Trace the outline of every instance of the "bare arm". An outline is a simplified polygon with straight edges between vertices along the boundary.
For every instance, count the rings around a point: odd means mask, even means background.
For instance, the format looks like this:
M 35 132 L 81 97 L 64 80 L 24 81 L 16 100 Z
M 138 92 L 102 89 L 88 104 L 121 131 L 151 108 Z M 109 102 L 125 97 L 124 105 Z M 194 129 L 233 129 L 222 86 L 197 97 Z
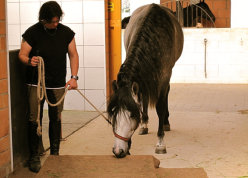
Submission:
M 79 58 L 76 47 L 75 38 L 73 38 L 73 39 L 70 43 L 68 47 L 68 52 L 70 60 L 71 74 L 72 75 L 77 76 L 78 72 L 79 64 Z M 66 87 L 69 85 L 70 85 L 69 90 L 72 89 L 76 89 L 78 87 L 77 82 L 78 81 L 74 79 L 70 79 L 66 84 L 65 88 Z
M 29 62 L 29 54 L 32 48 L 24 39 L 22 39 L 21 48 L 19 54 L 19 58 L 24 64 L 33 66 L 33 67 L 38 65 L 39 60 L 38 59 L 36 56 L 32 57 L 32 58 Z

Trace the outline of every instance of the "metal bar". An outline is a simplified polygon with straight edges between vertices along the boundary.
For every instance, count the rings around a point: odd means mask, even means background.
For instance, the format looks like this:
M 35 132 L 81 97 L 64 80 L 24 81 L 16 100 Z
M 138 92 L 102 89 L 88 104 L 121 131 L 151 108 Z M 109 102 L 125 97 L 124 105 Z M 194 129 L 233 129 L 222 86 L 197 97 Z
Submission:
M 198 7 L 196 7 L 196 26 L 198 22 Z
M 194 9 L 192 4 L 191 6 L 191 16 L 192 14 L 191 19 L 191 24 L 189 25 L 193 26 L 193 19 L 194 11 L 193 13 Z
M 180 16 L 179 5 L 179 1 L 176 1 L 176 9 L 177 19 L 179 23 L 180 21 Z
M 182 10 L 181 8 L 182 12 L 183 23 L 182 25 L 184 28 L 184 14 L 183 10 L 184 6 L 184 1 L 182 0 L 181 5 Z
M 187 1 L 187 14 L 186 12 L 187 20 L 187 28 L 189 25 L 189 3 Z
M 207 78 L 207 66 L 206 68 L 207 62 L 207 55 L 206 57 L 207 53 L 206 55 L 207 45 L 207 40 L 208 39 L 204 38 L 204 44 L 205 48 L 204 55 L 204 70 L 205 78 Z
M 211 23 L 212 23 L 210 27 L 215 27 L 215 22 L 214 24 L 213 20 L 205 10 L 201 7 L 196 4 L 191 4 L 189 0 L 169 0 L 161 4 L 170 9 L 175 13 L 176 17 L 179 21 L 180 18 L 178 17 L 182 17 L 184 19 L 183 22 L 183 27 L 193 27 L 194 25 L 194 19 L 197 24 L 198 22 L 203 24 L 204 22 L 205 14 L 210 19 Z M 178 8 L 180 7 L 181 9 Z M 179 4 L 180 3 L 182 4 Z

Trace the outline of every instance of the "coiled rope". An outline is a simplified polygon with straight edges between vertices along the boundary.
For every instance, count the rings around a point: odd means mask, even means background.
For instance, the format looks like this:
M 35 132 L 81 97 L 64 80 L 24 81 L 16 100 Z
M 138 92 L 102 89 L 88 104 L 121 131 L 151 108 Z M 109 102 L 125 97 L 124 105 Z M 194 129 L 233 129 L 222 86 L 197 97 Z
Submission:
M 48 99 L 46 91 L 45 80 L 45 70 L 44 61 L 42 57 L 38 56 L 39 61 L 38 66 L 38 74 L 37 91 L 38 109 L 37 120 L 36 120 L 38 125 L 37 130 L 37 135 L 40 136 L 42 135 L 40 120 L 40 103 L 43 99 L 44 97 L 48 104 L 49 105 L 53 107 L 58 105 L 63 101 L 66 94 L 67 94 L 68 89 L 69 85 L 66 89 L 65 87 L 65 92 L 58 102 L 53 104 Z M 94 104 L 89 101 L 82 93 L 79 89 L 76 89 L 81 96 L 99 113 L 107 122 L 111 124 L 111 123 L 103 113 L 94 106 Z

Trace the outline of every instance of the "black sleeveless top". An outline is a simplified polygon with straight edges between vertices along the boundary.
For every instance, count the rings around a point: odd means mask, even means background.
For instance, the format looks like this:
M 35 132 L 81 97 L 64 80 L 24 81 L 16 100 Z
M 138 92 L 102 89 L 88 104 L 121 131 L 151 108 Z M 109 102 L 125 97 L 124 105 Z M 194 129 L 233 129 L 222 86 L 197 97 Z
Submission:
M 30 58 L 34 56 L 40 56 L 43 58 L 45 66 L 45 73 L 46 87 L 52 88 L 63 87 L 65 86 L 66 70 L 66 55 L 68 51 L 68 46 L 74 37 L 75 33 L 68 27 L 62 24 L 58 24 L 57 29 L 49 30 L 50 29 L 45 29 L 43 25 L 39 22 L 27 29 L 22 36 L 32 48 L 32 49 L 29 55 Z M 38 74 L 37 67 L 27 66 L 27 84 L 37 84 Z

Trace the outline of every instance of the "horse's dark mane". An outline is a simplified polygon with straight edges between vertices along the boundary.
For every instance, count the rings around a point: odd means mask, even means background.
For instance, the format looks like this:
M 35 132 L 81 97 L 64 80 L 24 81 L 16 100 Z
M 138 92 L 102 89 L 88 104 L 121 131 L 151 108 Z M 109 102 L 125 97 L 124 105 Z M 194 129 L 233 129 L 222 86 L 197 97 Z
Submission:
M 118 94 L 115 94 L 110 97 L 110 101 L 107 110 L 109 115 L 113 126 L 113 128 L 115 128 L 116 122 L 116 118 L 117 114 L 123 112 L 127 110 L 129 111 L 131 115 L 130 116 L 131 118 L 136 120 L 138 124 L 139 122 L 140 124 L 140 118 L 141 108 L 136 104 L 131 95 L 130 88 L 126 86 L 124 87 L 122 87 L 118 92 Z
M 145 101 L 151 105 L 155 105 L 160 95 L 161 85 L 167 86 L 169 82 L 165 83 L 161 83 L 167 77 L 169 81 L 170 76 L 164 76 L 164 74 L 169 75 L 171 74 L 171 70 L 175 62 L 175 59 L 172 48 L 175 42 L 174 38 L 175 32 L 174 25 L 171 18 L 174 18 L 173 14 L 169 15 L 163 11 L 171 13 L 169 9 L 153 4 L 146 16 L 142 20 L 141 24 L 135 33 L 135 37 L 130 44 L 127 52 L 125 61 L 121 67 L 117 77 L 117 82 L 114 84 L 116 89 L 110 99 L 107 111 L 112 121 L 113 129 L 116 123 L 116 117 L 118 113 L 128 110 L 134 117 L 130 118 L 135 118 L 139 124 L 141 118 L 140 114 L 142 109 L 140 105 L 135 102 L 132 96 L 132 84 L 137 83 L 139 88 L 137 96 L 140 104 Z M 168 67 L 161 67 L 166 66 Z
M 143 22 L 138 31 L 135 38 L 131 44 L 130 48 L 127 52 L 126 60 L 122 66 L 119 73 L 117 82 L 118 86 L 122 86 L 126 81 L 130 81 L 138 83 L 142 96 L 148 96 L 147 100 L 152 104 L 156 101 L 159 96 L 159 87 L 153 87 L 158 85 L 159 82 L 162 76 L 162 70 L 161 66 L 164 62 L 166 65 L 170 65 L 170 58 L 166 57 L 167 60 L 163 61 L 158 60 L 165 56 L 170 56 L 170 50 L 173 44 L 173 30 L 169 28 L 173 28 L 173 25 L 169 16 L 164 15 L 163 9 L 158 6 L 154 4 L 147 16 L 143 20 Z

